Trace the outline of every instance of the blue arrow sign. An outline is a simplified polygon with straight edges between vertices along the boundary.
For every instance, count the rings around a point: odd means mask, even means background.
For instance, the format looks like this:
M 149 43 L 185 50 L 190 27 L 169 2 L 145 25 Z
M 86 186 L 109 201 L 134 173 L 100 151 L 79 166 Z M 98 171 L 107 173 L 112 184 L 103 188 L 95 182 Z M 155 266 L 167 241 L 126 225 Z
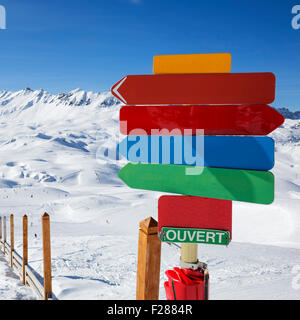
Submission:
M 258 170 L 269 170 L 273 168 L 274 164 L 274 140 L 269 137 L 227 136 L 182 136 L 178 135 L 174 136 L 144 136 L 127 136 L 118 146 L 119 152 L 131 162 L 137 162 L 157 164 L 172 164 L 198 166 L 239 169 Z

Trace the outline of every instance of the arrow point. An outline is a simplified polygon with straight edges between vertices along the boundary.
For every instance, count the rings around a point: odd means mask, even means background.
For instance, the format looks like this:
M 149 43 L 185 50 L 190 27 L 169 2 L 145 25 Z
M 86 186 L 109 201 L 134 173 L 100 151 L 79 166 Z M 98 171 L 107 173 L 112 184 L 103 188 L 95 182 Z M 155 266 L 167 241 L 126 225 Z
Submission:
M 284 116 L 275 109 L 273 107 L 272 110 L 273 115 L 270 116 L 274 118 L 273 126 L 271 126 L 269 132 L 266 133 L 269 134 L 271 133 L 282 125 L 284 124 L 285 120 Z
M 127 178 L 128 168 L 128 166 L 131 164 L 129 163 L 127 164 L 122 168 L 119 170 L 118 175 L 121 180 L 128 186 L 131 187 L 126 178 Z
M 120 89 L 120 88 L 126 80 L 127 78 L 127 76 L 126 76 L 119 81 L 111 88 L 111 92 L 117 99 L 126 104 L 127 104 L 126 100 L 123 97 L 118 90 Z

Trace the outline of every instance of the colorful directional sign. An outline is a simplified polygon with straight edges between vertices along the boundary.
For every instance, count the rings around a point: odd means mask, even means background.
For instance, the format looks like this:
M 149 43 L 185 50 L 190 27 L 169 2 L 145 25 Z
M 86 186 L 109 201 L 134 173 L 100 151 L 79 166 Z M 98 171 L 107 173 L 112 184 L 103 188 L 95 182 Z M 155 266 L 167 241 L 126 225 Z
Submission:
M 213 54 L 195 54 L 173 55 L 158 55 L 154 57 L 153 64 L 153 74 L 177 74 L 184 73 L 182 74 L 190 73 L 188 74 L 199 73 L 226 73 L 230 72 L 231 68 L 231 53 L 215 53 Z
M 230 233 L 225 231 L 217 230 L 194 229 L 172 228 L 167 227 L 163 227 L 161 233 L 160 237 L 162 241 L 166 242 L 189 243 L 197 243 L 221 245 L 228 245 L 230 241 Z
M 131 162 L 136 162 L 160 164 L 174 164 L 222 168 L 226 168 L 260 170 L 269 170 L 273 168 L 274 164 L 274 140 L 269 137 L 251 137 L 229 136 L 127 136 L 119 145 L 119 152 Z
M 130 75 L 123 78 L 114 85 L 111 90 L 112 94 L 126 105 L 120 109 L 120 132 L 128 136 L 118 146 L 119 152 L 131 162 L 119 171 L 119 177 L 131 188 L 178 194 L 181 196 L 161 196 L 158 203 L 158 225 L 159 235 L 162 241 L 183 243 L 228 245 L 232 237 L 232 201 L 238 201 L 262 204 L 271 204 L 274 200 L 274 175 L 268 171 L 274 167 L 274 140 L 266 136 L 282 124 L 285 118 L 268 105 L 275 100 L 275 75 L 271 73 L 229 73 L 231 68 L 231 54 L 219 54 L 181 55 L 155 56 L 153 66 L 154 75 Z M 182 245 L 181 258 L 182 268 L 179 276 L 172 270 L 166 271 L 169 281 L 165 285 L 168 300 L 180 297 L 201 300 L 208 299 L 208 272 L 199 269 L 191 272 L 201 272 L 202 288 L 198 276 L 186 277 L 185 272 L 189 273 L 190 262 L 197 262 L 196 246 Z M 197 289 L 197 294 L 181 294 L 187 292 L 186 284 Z
M 240 201 L 264 204 L 271 204 L 274 199 L 274 177 L 271 172 L 248 170 L 229 169 L 217 168 L 206 168 L 174 165 L 129 163 L 119 171 L 119 176 L 129 187 L 133 188 L 196 196 L 220 199 Z M 198 171 L 202 168 L 202 172 Z
M 166 195 L 160 197 L 158 201 L 158 228 L 159 232 L 164 227 L 186 228 L 203 229 L 209 229 L 229 231 L 231 237 L 232 233 L 232 201 L 200 197 L 186 196 L 174 196 Z
M 210 74 L 179 74 L 157 75 L 130 75 L 125 77 L 113 86 L 111 90 L 114 96 L 121 100 L 124 104 L 139 105 L 157 105 L 161 104 L 166 105 L 191 104 L 268 104 L 273 102 L 275 98 L 275 75 L 271 73 L 212 73 Z
M 171 135 L 196 134 L 196 130 L 202 129 L 204 135 L 255 135 L 253 136 L 267 135 L 280 126 L 284 121 L 284 117 L 274 109 L 266 105 L 209 105 L 197 106 L 193 105 L 189 106 L 161 106 L 125 106 L 120 109 L 120 130 L 123 135 L 137 135 L 134 130 L 140 129 L 138 135 L 146 134 L 147 135 Z

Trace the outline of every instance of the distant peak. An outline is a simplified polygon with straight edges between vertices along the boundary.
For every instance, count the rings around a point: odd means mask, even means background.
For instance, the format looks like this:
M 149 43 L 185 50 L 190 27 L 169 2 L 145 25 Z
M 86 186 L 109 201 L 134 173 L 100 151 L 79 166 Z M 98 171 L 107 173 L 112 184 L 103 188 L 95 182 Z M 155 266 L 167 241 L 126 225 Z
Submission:
M 77 88 L 71 91 L 69 92 L 73 94 L 76 93 L 83 92 L 84 90 L 80 88 Z
M 51 104 L 67 106 L 89 106 L 97 108 L 100 107 L 109 107 L 120 104 L 118 100 L 112 96 L 111 92 L 104 92 L 100 93 L 98 92 L 86 91 L 80 88 L 77 88 L 67 93 L 52 94 L 47 91 L 43 89 L 32 89 L 28 87 L 22 90 L 13 92 L 9 92 L 4 90 L 0 92 L 0 104 L 1 108 L 0 113 L 6 111 L 11 108 L 13 112 L 18 109 L 19 110 L 26 110 L 30 107 L 36 104 Z M 4 105 L 6 110 L 3 109 Z
M 300 119 L 300 111 L 294 111 L 296 112 L 291 111 L 287 108 L 286 107 L 283 107 L 275 109 L 280 113 L 287 119 L 291 119 L 296 120 Z

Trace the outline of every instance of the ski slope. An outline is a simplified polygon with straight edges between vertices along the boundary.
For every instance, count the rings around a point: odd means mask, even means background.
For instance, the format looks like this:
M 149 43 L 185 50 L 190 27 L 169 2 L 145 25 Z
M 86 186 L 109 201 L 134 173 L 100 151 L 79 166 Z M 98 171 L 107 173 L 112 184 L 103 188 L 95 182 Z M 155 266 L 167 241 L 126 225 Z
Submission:
M 119 180 L 116 172 L 125 164 L 126 160 L 117 161 L 112 158 L 119 135 L 119 110 L 121 105 L 108 93 L 93 93 L 77 89 L 67 94 L 52 95 L 43 90 L 34 91 L 27 89 L 17 92 L 0 91 L 0 215 L 15 214 L 15 239 L 17 252 L 21 253 L 21 216 L 27 213 L 29 221 L 29 261 L 32 267 L 42 274 L 41 214 L 47 212 L 51 217 L 51 235 L 53 278 L 53 291 L 58 299 L 135 299 L 138 228 L 138 222 L 150 216 L 157 218 L 157 200 L 161 193 L 130 189 Z M 296 269 L 300 264 L 300 169 L 300 119 L 295 119 L 287 119 L 284 125 L 271 135 L 276 141 L 276 165 L 273 171 L 276 177 L 276 201 L 270 206 L 234 202 L 233 207 L 233 242 L 227 247 L 199 245 L 199 260 L 208 263 L 210 274 L 210 299 L 300 299 L 300 291 L 297 287 Z M 34 299 L 34 294 L 24 293 L 18 283 L 5 282 L 6 265 L 0 259 L 0 299 Z M 160 299 L 165 299 L 163 284 L 165 278 L 164 271 L 179 264 L 180 251 L 178 247 L 162 244 L 161 284 Z M 9 285 L 12 291 L 5 296 L 2 288 Z
M 8 266 L 8 262 L 1 251 L 0 256 L 0 300 L 35 300 L 36 298 L 34 294 L 30 288 L 23 286 L 23 285 L 18 275 Z

